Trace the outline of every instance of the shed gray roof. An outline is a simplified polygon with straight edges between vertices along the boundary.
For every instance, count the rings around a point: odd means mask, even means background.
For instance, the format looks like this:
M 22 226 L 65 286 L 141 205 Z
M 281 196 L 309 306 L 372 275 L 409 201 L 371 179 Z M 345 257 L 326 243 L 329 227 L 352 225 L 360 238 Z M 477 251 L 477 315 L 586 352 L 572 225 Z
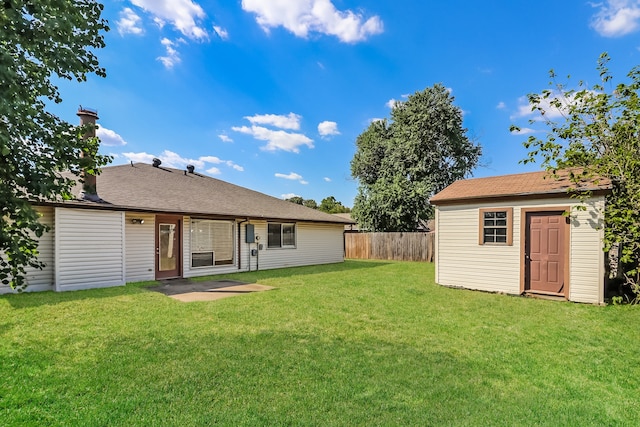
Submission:
M 124 165 L 105 167 L 97 178 L 97 192 L 104 203 L 76 200 L 59 203 L 64 206 L 141 211 L 192 215 L 275 220 L 289 220 L 348 224 L 352 221 L 299 205 L 198 173 L 186 173 L 182 170 L 163 167 L 154 167 L 144 162 Z M 76 193 L 81 192 L 78 184 Z

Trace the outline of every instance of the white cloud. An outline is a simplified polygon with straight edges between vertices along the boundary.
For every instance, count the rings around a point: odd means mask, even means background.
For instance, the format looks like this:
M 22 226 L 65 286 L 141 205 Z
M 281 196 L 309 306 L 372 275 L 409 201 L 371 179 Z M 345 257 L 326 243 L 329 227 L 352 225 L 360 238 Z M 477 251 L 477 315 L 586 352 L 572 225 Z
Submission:
M 236 164 L 232 161 L 228 160 L 223 160 L 215 156 L 204 156 L 197 159 L 200 161 L 208 163 L 217 164 L 224 164 L 238 171 L 244 171 L 243 167 Z
M 286 193 L 281 195 L 281 198 L 286 200 L 294 197 L 302 197 L 294 193 Z
M 165 46 L 166 52 L 166 56 L 162 56 L 155 58 L 158 60 L 166 67 L 164 68 L 171 69 L 175 65 L 181 61 L 179 54 L 174 47 L 177 44 L 167 38 L 163 38 L 161 41 L 161 45 Z
M 228 166 L 236 170 L 241 172 L 244 171 L 244 168 L 241 166 L 234 163 L 230 161 L 228 161 L 226 162 L 227 166 Z
M 325 177 L 322 179 L 326 182 L 330 182 L 332 181 L 329 177 Z
M 299 180 L 303 178 L 302 176 L 296 173 L 292 172 L 288 174 L 276 173 L 275 174 L 276 177 L 291 180 Z
M 569 97 L 565 97 L 560 93 L 554 90 L 548 98 L 544 99 L 541 98 L 538 107 L 544 111 L 544 119 L 552 120 L 560 118 L 566 115 L 564 111 L 565 107 L 578 101 L 575 98 L 575 94 Z M 543 117 L 537 109 L 532 111 L 532 105 L 529 103 L 528 98 L 523 96 L 518 99 L 518 108 L 515 114 L 511 115 L 511 119 L 523 118 L 532 116 L 536 120 L 543 120 Z M 560 100 L 560 108 L 557 107 L 551 104 L 554 99 Z M 597 93 L 589 91 L 590 94 L 594 95 Z
M 205 13 L 201 6 L 191 0 L 131 0 L 131 3 L 143 9 L 154 16 L 156 23 L 163 22 L 169 22 L 179 31 L 188 38 L 198 40 L 209 38 L 206 30 L 200 26 L 200 21 L 205 18 Z
M 294 172 L 288 173 L 290 174 L 275 173 L 275 177 L 276 177 L 284 179 L 297 181 L 301 184 L 303 185 L 307 185 L 309 183 L 308 182 L 304 180 L 302 176 Z
M 217 136 L 224 142 L 228 142 L 227 143 L 233 142 L 233 139 L 232 139 L 228 136 L 224 134 L 221 134 Z
M 337 123 L 332 121 L 324 121 L 320 123 L 319 123 L 317 127 L 318 131 L 319 134 L 323 137 L 338 135 L 340 134 Z
M 119 15 L 120 19 L 116 23 L 117 28 L 119 33 L 123 36 L 127 34 L 141 35 L 144 31 L 140 25 L 141 19 L 132 9 L 127 7 L 122 10 Z
M 312 33 L 318 33 L 335 36 L 342 42 L 353 43 L 364 40 L 373 35 L 383 33 L 383 22 L 377 15 L 367 19 L 360 13 L 355 13 L 351 10 L 341 11 L 336 9 L 331 0 L 279 0 L 275 1 L 257 0 L 242 0 L 242 10 L 256 14 L 256 22 L 262 27 L 265 32 L 269 33 L 270 29 L 281 26 L 299 37 L 306 38 Z
M 379 122 L 381 122 L 387 119 L 381 118 L 370 118 L 369 120 L 368 118 L 368 123 Z
M 396 106 L 396 104 L 401 101 L 399 101 L 393 98 L 386 102 L 385 105 L 385 106 L 391 109 Z
M 154 17 L 153 19 L 154 23 L 158 26 L 159 29 L 163 29 L 165 22 L 161 19 L 157 17 Z
M 299 147 L 305 145 L 309 148 L 314 148 L 313 140 L 302 134 L 296 133 L 289 133 L 282 130 L 273 130 L 258 126 L 253 126 L 249 127 L 245 126 L 239 127 L 232 127 L 232 130 L 242 133 L 251 135 L 258 140 L 267 141 L 267 144 L 261 148 L 267 151 L 273 151 L 280 150 L 297 153 L 299 152 Z
M 506 108 L 506 104 L 503 102 L 501 101 L 497 104 L 496 109 L 504 109 Z
M 224 162 L 224 161 L 219 158 L 215 156 L 203 156 L 198 159 L 204 162 L 216 164 L 220 164 Z
M 601 35 L 607 37 L 617 37 L 625 35 L 635 31 L 639 28 L 640 14 L 640 1 L 636 0 L 608 0 L 593 6 L 601 8 L 594 16 L 591 23 L 592 28 Z
M 123 146 L 128 143 L 118 134 L 114 131 L 101 126 L 98 126 L 96 130 L 96 136 L 100 139 L 101 145 L 108 146 Z
M 214 31 L 220 39 L 224 40 L 228 40 L 229 39 L 229 35 L 227 30 L 219 26 L 215 25 L 213 27 Z
M 287 115 L 283 115 L 267 114 L 262 115 L 246 116 L 245 119 L 249 120 L 253 124 L 269 125 L 275 127 L 283 129 L 296 130 L 300 130 L 300 124 L 301 116 L 291 112 Z
M 218 175 L 222 173 L 220 169 L 216 167 L 206 168 L 208 164 L 223 164 L 238 171 L 244 171 L 244 168 L 229 160 L 223 160 L 215 156 L 201 156 L 197 159 L 185 158 L 176 153 L 169 150 L 165 150 L 158 155 L 150 154 L 145 152 L 135 153 L 134 152 L 122 153 L 122 156 L 131 161 L 147 163 L 152 163 L 153 158 L 159 158 L 162 162 L 162 166 L 179 169 L 183 169 L 190 164 L 195 166 L 197 170 L 205 170 L 206 173 L 212 175 Z
M 126 153 L 122 153 L 122 156 L 126 158 L 130 161 L 135 162 L 148 163 L 152 163 L 154 157 L 157 157 L 152 154 L 149 154 L 145 152 L 136 153 L 132 152 L 124 152 Z
M 519 130 L 515 131 L 511 131 L 511 134 L 516 135 L 525 135 L 530 134 L 538 132 L 537 131 L 533 129 L 524 127 L 525 128 L 520 128 Z

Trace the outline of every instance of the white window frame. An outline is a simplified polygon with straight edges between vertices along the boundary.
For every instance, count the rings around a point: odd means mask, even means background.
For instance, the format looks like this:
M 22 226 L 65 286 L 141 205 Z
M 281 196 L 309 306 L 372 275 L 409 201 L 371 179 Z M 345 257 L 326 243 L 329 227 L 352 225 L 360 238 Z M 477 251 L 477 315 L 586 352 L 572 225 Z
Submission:
M 229 220 L 219 220 L 203 218 L 191 218 L 190 223 L 190 248 L 189 252 L 190 260 L 189 265 L 191 269 L 198 269 L 223 267 L 231 265 L 235 265 L 236 254 L 235 235 L 235 221 Z M 216 252 L 214 248 L 216 243 L 212 240 L 210 246 L 205 248 L 196 246 L 197 238 L 193 235 L 197 227 L 197 223 L 223 223 L 231 226 L 229 239 L 231 244 L 231 259 L 223 259 L 224 263 L 217 264 L 218 260 L 218 255 L 221 251 Z M 193 254 L 207 254 L 212 252 L 212 264 L 195 266 L 193 264 L 194 259 Z
M 297 246 L 297 230 L 296 223 L 280 222 L 268 222 L 267 225 L 267 249 L 295 249 Z M 280 228 L 280 246 L 270 245 L 269 240 L 269 227 L 277 224 Z M 284 230 L 285 226 L 291 226 L 293 230 L 293 244 L 289 245 L 284 245 L 284 236 L 285 238 Z

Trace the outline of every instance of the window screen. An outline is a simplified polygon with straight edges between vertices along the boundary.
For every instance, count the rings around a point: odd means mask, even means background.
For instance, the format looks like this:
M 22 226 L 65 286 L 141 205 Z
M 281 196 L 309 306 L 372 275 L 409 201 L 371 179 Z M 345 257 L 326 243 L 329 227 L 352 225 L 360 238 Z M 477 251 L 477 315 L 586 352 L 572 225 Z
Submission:
M 234 247 L 233 232 L 233 222 L 229 221 L 203 220 L 192 220 L 191 235 L 191 251 L 192 267 L 201 267 L 205 266 L 233 264 Z

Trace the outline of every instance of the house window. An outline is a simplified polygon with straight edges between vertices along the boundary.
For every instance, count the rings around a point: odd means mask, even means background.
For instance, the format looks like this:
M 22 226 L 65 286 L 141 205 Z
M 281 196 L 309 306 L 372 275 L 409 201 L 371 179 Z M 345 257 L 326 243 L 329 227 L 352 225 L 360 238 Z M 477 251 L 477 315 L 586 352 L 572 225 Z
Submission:
M 504 245 L 512 246 L 513 242 L 512 220 L 513 216 L 513 208 L 497 208 L 493 209 L 480 209 L 479 216 L 479 245 L 487 244 Z
M 295 224 L 291 223 L 268 223 L 268 237 L 267 248 L 295 248 L 296 243 L 295 228 Z
M 233 228 L 235 223 L 229 221 L 207 220 L 199 219 L 193 219 L 191 222 L 191 267 L 205 267 L 217 265 L 229 265 L 233 264 L 234 249 Z

